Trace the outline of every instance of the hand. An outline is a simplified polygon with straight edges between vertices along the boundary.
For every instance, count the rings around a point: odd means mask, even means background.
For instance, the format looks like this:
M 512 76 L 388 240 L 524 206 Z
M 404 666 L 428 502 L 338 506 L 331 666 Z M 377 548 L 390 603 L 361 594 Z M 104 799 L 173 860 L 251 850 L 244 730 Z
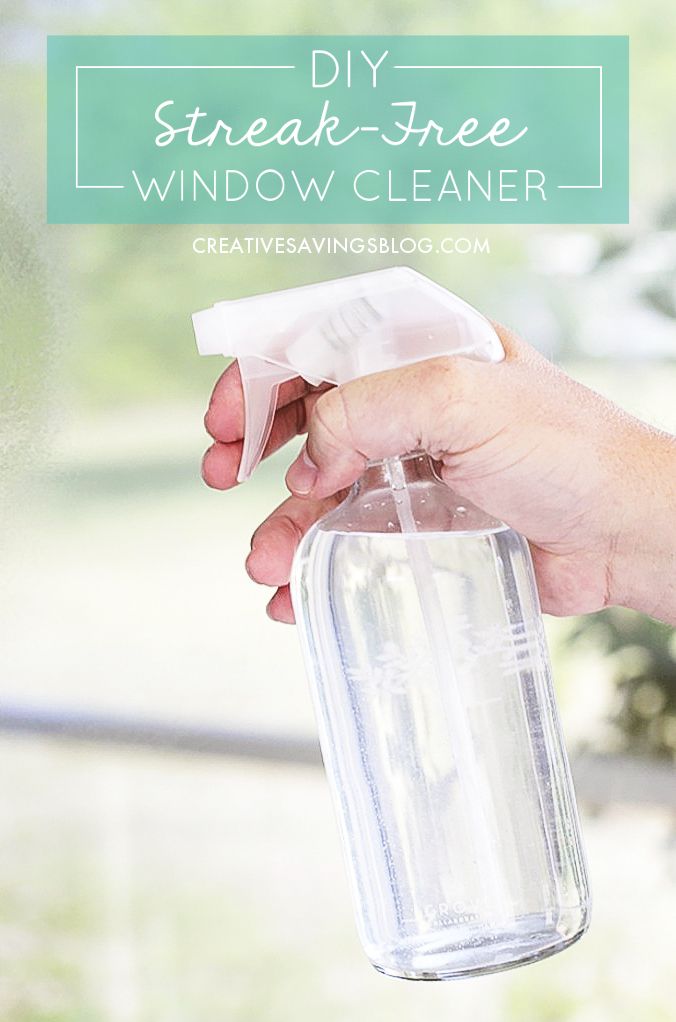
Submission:
M 422 449 L 439 462 L 442 479 L 461 495 L 523 534 L 530 543 L 543 611 L 559 615 L 586 613 L 619 603 L 676 622 L 676 439 L 649 427 L 569 377 L 508 330 L 496 326 L 506 352 L 505 361 L 495 365 L 459 357 L 443 357 L 368 376 L 334 388 L 312 388 L 299 378 L 282 386 L 266 456 L 298 433 L 308 432 L 307 442 L 285 477 L 292 495 L 255 531 L 246 569 L 255 581 L 277 588 L 267 608 L 271 618 L 293 622 L 288 584 L 294 551 L 310 525 L 340 501 L 369 461 Z M 235 485 L 243 434 L 243 401 L 237 364 L 230 365 L 216 385 L 204 423 L 215 442 L 203 459 L 203 477 L 209 485 L 223 490 Z

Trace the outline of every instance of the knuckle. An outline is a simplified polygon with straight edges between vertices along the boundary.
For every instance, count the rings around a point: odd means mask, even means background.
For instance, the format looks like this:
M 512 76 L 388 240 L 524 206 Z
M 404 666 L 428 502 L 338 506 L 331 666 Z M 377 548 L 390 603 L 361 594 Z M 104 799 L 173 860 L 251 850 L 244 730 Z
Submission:
M 444 407 L 448 407 L 452 405 L 457 409 L 472 403 L 476 395 L 475 369 L 479 363 L 465 357 L 449 355 L 440 359 L 436 374 L 436 392 L 440 404 Z
M 310 437 L 315 441 L 319 440 L 324 446 L 328 446 L 333 449 L 342 449 L 349 440 L 350 433 L 349 424 L 349 411 L 347 399 L 343 387 L 337 387 L 323 394 L 316 403 L 311 416 L 309 426 Z
M 285 532 L 292 545 L 294 550 L 300 542 L 303 536 L 303 532 L 299 524 L 289 514 L 280 516 L 279 523 Z
M 437 458 L 441 457 L 447 450 L 453 438 L 457 436 L 476 391 L 472 381 L 472 362 L 468 359 L 452 355 L 447 355 L 428 360 L 419 366 L 421 374 L 417 381 L 420 394 L 425 397 L 420 403 L 419 417 L 420 427 L 418 439 L 421 447 Z

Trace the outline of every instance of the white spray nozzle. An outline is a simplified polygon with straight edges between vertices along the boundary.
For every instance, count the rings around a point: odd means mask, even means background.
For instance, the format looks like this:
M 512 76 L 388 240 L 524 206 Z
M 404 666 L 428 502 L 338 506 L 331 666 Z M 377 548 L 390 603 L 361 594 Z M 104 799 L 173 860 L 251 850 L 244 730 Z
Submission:
M 199 353 L 236 356 L 239 364 L 245 403 L 244 445 L 237 480 L 246 480 L 260 460 L 272 427 L 279 385 L 299 375 L 311 384 L 322 382 L 339 384 L 358 377 L 443 355 L 462 355 L 488 361 L 500 361 L 505 355 L 495 330 L 485 317 L 457 296 L 416 271 L 406 267 L 395 267 L 217 304 L 192 316 Z
M 227 345 L 226 327 L 220 310 L 218 306 L 213 307 L 193 314 L 192 319 L 197 346 L 200 355 L 223 354 L 224 349 Z

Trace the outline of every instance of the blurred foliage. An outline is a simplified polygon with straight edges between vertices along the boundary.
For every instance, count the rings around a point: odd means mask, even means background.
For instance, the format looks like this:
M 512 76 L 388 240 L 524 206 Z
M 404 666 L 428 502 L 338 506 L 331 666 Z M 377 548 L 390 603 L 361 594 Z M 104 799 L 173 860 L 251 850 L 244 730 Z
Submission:
M 616 750 L 639 755 L 649 755 L 676 759 L 676 634 L 672 628 L 653 619 L 621 608 L 613 608 L 578 620 L 568 639 L 573 648 L 583 642 L 588 646 L 593 646 L 596 656 L 604 656 L 606 668 L 615 687 L 615 698 L 610 710 L 609 722 L 614 732 L 613 744 Z

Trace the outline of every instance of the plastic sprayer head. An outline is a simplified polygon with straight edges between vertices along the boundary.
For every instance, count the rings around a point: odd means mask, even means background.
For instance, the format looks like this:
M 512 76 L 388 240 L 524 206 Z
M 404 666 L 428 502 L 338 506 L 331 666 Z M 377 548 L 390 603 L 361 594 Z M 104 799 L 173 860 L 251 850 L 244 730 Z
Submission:
M 219 306 L 214 306 L 210 308 L 193 314 L 192 321 L 198 350 L 200 355 L 224 354 L 227 348 L 227 328 Z
M 490 361 L 500 361 L 505 353 L 493 327 L 478 311 L 430 279 L 407 267 L 392 268 L 217 304 L 192 316 L 199 353 L 236 356 L 239 364 L 245 403 L 244 447 L 237 480 L 247 479 L 262 456 L 273 422 L 279 385 L 299 375 L 312 384 L 323 382 L 339 384 L 358 377 L 443 355 L 460 355 Z

